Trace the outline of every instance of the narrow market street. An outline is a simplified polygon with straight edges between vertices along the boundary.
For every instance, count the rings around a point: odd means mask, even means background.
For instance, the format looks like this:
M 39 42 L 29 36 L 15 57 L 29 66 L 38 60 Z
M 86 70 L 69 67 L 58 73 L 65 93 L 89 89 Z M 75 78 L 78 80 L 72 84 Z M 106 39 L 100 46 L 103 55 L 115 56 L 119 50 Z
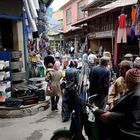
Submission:
M 0 119 L 0 140 L 49 140 L 51 137 L 53 133 L 57 128 L 61 128 L 65 127 L 69 128 L 70 122 L 62 123 L 61 116 L 61 112 L 60 105 L 61 107 L 61 102 L 59 102 L 59 111 L 57 112 L 52 112 L 49 107 L 46 111 L 44 111 L 32 116 L 29 116 L 21 118 L 2 119 Z

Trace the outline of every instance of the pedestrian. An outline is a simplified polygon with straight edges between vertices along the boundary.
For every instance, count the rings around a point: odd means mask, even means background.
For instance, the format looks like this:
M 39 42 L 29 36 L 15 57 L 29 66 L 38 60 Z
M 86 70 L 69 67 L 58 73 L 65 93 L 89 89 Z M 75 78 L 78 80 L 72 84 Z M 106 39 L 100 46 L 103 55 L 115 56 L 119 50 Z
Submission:
M 62 97 L 62 122 L 67 122 L 70 118 L 70 116 L 75 107 L 76 94 L 77 90 L 76 89 L 78 86 L 78 82 L 79 76 L 77 68 L 76 70 L 77 66 L 77 63 L 75 61 L 71 60 L 69 65 L 69 69 L 68 67 L 65 72 L 66 78 L 65 77 L 66 81 L 65 87 L 64 94 Z
M 51 55 L 51 51 L 48 50 L 47 53 L 47 55 L 44 59 L 44 64 L 46 68 L 48 68 L 48 64 L 50 64 L 50 63 L 54 65 L 55 61 L 54 57 Z
M 110 83 L 109 84 L 110 77 L 110 73 L 108 69 L 107 70 L 108 61 L 109 63 L 109 58 L 107 57 L 102 57 L 100 60 L 100 64 L 98 66 L 92 67 L 91 72 L 90 70 L 89 80 L 90 86 L 89 88 L 90 96 L 96 94 L 97 96 L 95 102 L 98 107 L 102 109 L 104 109 L 105 108 L 108 96 L 108 94 Z
M 120 77 L 117 78 L 111 86 L 111 90 L 109 91 L 108 100 L 109 109 L 111 109 L 114 105 L 117 100 L 126 93 L 127 89 L 126 87 L 125 76 L 127 71 L 133 67 L 133 64 L 129 61 L 125 60 L 121 62 L 120 65 Z
M 89 53 L 88 58 L 89 67 L 91 68 L 96 65 L 96 62 L 97 58 L 95 54 L 94 55 L 94 51 L 93 53 L 91 49 L 89 49 Z
M 59 71 L 60 66 L 60 62 L 58 61 L 57 60 L 53 66 L 50 62 L 48 66 L 50 67 L 47 69 L 46 75 L 48 83 L 50 83 L 50 87 L 52 91 L 51 100 L 51 110 L 53 111 L 58 110 L 59 95 L 60 96 L 61 96 L 60 81 L 62 77 L 61 71 Z

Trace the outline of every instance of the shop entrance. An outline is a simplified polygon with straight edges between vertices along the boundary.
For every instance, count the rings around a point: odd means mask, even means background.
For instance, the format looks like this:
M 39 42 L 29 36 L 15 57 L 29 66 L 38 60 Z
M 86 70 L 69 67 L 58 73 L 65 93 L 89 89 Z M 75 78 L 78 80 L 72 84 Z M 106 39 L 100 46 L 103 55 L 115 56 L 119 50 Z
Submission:
M 9 50 L 13 50 L 13 37 L 12 24 L 12 20 L 6 19 L 4 19 L 0 18 L 0 49 L 3 50 L 4 49 Z

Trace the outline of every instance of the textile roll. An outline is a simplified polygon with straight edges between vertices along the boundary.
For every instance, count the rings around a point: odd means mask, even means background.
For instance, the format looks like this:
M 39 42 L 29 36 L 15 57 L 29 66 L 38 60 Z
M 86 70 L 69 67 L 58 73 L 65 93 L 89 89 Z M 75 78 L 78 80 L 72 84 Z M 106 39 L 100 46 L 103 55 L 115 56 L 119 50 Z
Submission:
M 35 9 L 38 10 L 40 9 L 38 0 L 33 0 L 34 2 Z
M 35 32 L 37 31 L 37 27 L 34 19 L 32 18 L 29 7 L 28 2 L 27 0 L 23 1 L 25 2 L 25 6 L 28 17 L 28 18 L 30 22 L 32 27 L 32 31 Z
M 37 13 L 33 0 L 28 0 L 29 7 L 33 18 L 37 18 L 38 17 Z

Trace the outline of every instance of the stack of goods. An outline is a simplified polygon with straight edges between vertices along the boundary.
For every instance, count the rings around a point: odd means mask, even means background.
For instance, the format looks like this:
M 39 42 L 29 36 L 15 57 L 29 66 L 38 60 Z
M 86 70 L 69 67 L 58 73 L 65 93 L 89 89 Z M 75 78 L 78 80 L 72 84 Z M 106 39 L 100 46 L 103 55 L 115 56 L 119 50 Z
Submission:
M 25 72 L 22 72 L 22 68 L 23 66 L 22 61 L 20 61 L 22 55 L 21 51 L 12 51 L 12 59 L 11 63 L 12 75 L 12 80 L 13 84 L 15 82 L 20 82 L 24 81 L 25 77 Z
M 8 52 L 0 52 L 0 105 L 1 105 L 5 104 L 5 100 L 10 97 L 11 97 L 11 73 L 10 66 L 11 54 Z

